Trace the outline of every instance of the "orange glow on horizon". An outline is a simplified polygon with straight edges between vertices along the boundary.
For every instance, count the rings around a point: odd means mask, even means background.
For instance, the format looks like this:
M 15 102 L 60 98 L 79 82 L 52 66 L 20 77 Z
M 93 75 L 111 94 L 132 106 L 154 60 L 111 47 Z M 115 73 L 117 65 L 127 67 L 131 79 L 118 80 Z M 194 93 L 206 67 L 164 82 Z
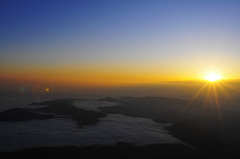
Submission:
M 2 80 L 15 82 L 30 83 L 49 83 L 57 85 L 69 87 L 80 86 L 84 88 L 99 87 L 115 87 L 150 84 L 157 84 L 167 82 L 174 82 L 201 81 L 204 79 L 195 72 L 190 71 L 190 72 L 178 70 L 172 71 L 168 71 L 158 68 L 153 69 L 141 68 L 130 68 L 122 67 L 115 65 L 111 68 L 110 66 L 101 66 L 97 67 L 98 65 L 94 67 L 88 67 L 84 65 L 82 67 L 72 66 L 47 67 L 22 67 L 13 66 L 10 68 L 0 68 L 1 74 L 0 76 Z
M 19 69 L 15 68 L 8 71 L 6 69 L 1 75 L 2 79 L 7 79 L 13 81 L 24 81 L 32 83 L 52 83 L 62 85 L 68 85 L 70 86 L 79 85 L 87 87 L 113 86 L 123 86 L 141 84 L 147 84 L 163 82 L 167 81 L 171 81 L 186 80 L 190 78 L 186 76 L 180 76 L 175 74 L 171 75 L 155 72 L 148 71 L 120 70 L 116 71 L 112 70 L 108 70 L 86 69 L 70 69 L 65 68 L 61 69 L 51 69 L 53 68 L 47 69 L 42 68 L 26 69 Z

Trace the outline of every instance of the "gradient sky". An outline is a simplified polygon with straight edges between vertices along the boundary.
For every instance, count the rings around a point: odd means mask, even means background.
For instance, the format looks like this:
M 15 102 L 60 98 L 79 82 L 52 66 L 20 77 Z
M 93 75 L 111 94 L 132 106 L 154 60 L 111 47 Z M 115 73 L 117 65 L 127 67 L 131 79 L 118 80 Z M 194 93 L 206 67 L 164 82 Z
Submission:
M 155 83 L 163 81 L 201 79 L 206 72 L 215 71 L 227 78 L 240 78 L 240 44 L 240 0 L 234 0 L 55 0 L 0 0 L 0 17 L 1 21 L 0 30 L 0 76 L 3 81 L 45 82 L 62 83 L 74 85 L 121 85 Z

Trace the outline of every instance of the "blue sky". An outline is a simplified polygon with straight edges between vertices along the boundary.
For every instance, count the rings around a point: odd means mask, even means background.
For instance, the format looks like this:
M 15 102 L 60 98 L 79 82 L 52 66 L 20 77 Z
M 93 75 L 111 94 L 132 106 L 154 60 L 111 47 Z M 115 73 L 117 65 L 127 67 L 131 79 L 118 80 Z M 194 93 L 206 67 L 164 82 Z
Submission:
M 223 70 L 227 70 L 232 73 L 240 74 L 229 70 L 234 69 L 238 66 L 239 53 L 240 27 L 240 1 L 236 0 L 162 0 L 155 1 L 151 0 L 60 0 L 56 1 L 50 0 L 2 0 L 0 3 L 0 17 L 1 21 L 0 30 L 0 64 L 2 68 L 12 67 L 12 65 L 22 67 L 22 65 L 30 66 L 35 65 L 39 67 L 44 64 L 45 66 L 60 65 L 73 65 L 73 67 L 97 67 L 96 64 L 109 66 L 110 67 L 116 65 L 124 70 L 124 65 L 130 67 L 145 67 L 151 69 L 158 67 L 162 70 L 172 70 L 179 68 L 183 70 L 195 64 L 206 66 L 207 65 L 215 65 L 210 67 L 218 67 Z M 194 70 L 203 66 L 193 66 Z

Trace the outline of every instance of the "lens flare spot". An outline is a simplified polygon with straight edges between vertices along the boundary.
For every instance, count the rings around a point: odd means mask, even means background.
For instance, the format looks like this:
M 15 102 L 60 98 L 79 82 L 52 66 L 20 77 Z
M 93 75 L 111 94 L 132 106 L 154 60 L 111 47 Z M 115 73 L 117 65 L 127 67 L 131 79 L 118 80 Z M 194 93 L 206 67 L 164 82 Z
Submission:
M 50 88 L 45 88 L 45 92 L 49 92 L 50 90 Z

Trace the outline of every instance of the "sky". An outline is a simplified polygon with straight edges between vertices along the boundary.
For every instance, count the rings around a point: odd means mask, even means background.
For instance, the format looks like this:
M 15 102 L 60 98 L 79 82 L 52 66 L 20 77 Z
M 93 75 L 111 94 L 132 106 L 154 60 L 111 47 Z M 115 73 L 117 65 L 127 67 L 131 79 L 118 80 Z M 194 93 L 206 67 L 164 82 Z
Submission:
M 240 0 L 234 0 L 120 0 L 33 0 L 0 0 L 0 7 L 0 80 L 3 85 L 39 83 L 52 83 L 67 86 L 82 86 L 86 87 L 97 86 L 116 86 L 158 83 L 164 81 L 172 81 L 197 80 L 202 79 L 207 72 L 216 72 L 227 78 L 240 78 L 239 66 L 240 52 Z

